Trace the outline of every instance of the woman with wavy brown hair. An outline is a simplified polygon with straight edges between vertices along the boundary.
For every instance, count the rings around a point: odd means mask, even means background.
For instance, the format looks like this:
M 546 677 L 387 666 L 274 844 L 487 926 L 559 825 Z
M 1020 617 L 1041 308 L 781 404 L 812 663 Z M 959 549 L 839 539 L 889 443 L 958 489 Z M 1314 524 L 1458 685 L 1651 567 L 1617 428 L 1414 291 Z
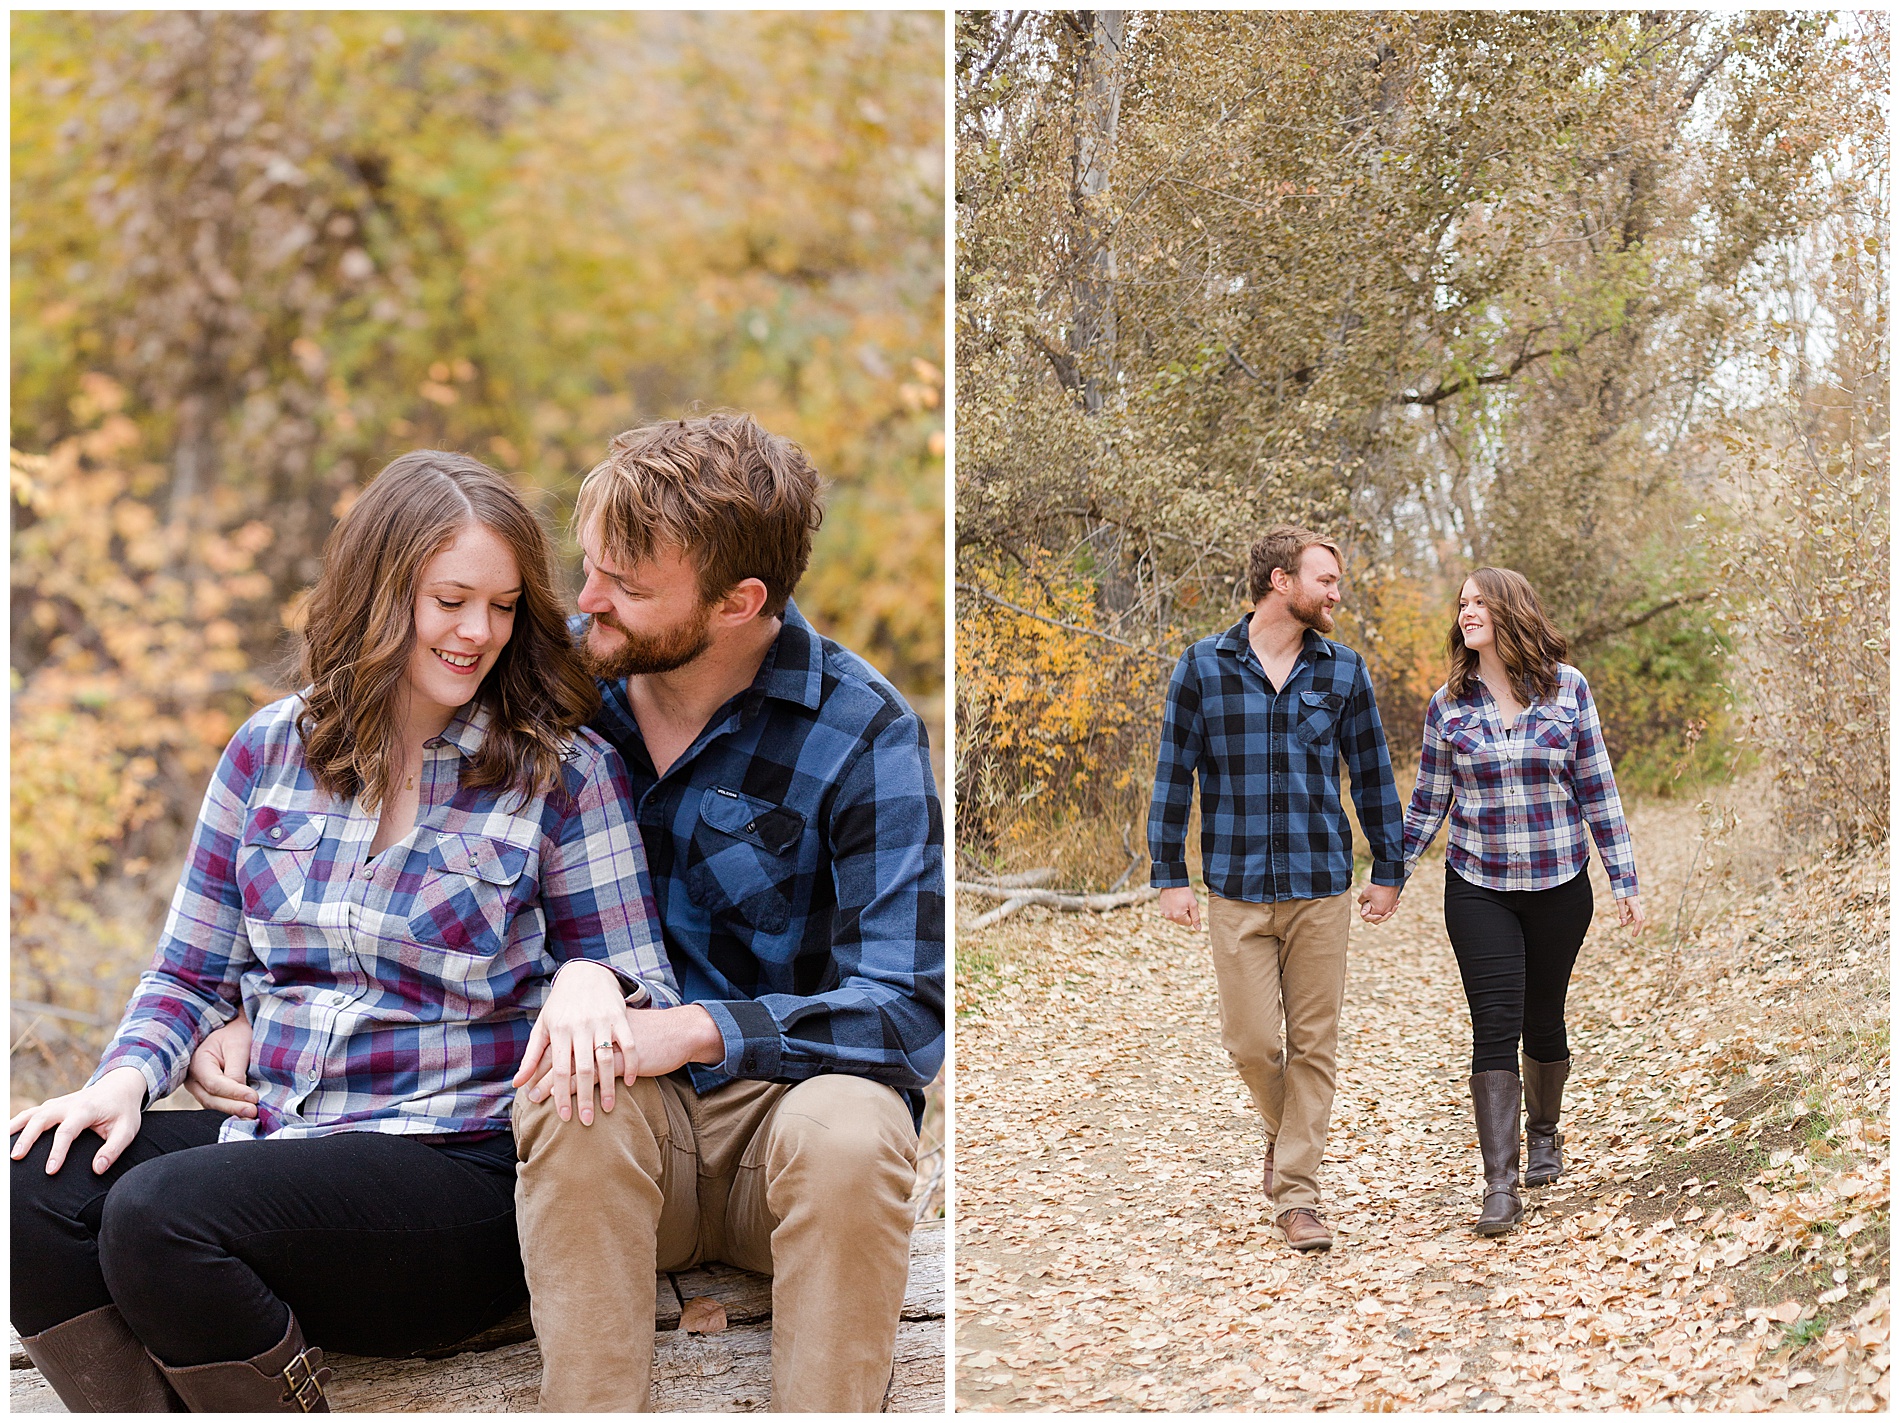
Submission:
M 677 1004 L 618 754 L 580 724 L 596 705 L 595 685 L 577 664 L 552 584 L 548 537 L 505 478 L 466 456 L 423 450 L 396 459 L 364 492 L 330 537 L 303 631 L 301 691 L 259 710 L 233 737 L 210 784 L 159 947 L 90 1083 L 12 1119 L 12 1316 L 28 1353 L 71 1411 L 325 1411 L 321 1347 L 395 1356 L 455 1342 L 507 1313 L 525 1294 L 514 1224 L 513 1085 L 547 1059 L 590 1121 L 595 1080 L 610 1111 L 615 1051 L 632 1056 L 627 1010 Z M 180 1086 L 195 1046 L 240 1015 L 252 1026 L 241 1114 L 150 1109 Z
M 1473 1044 L 1470 1085 L 1485 1174 L 1484 1203 L 1475 1228 L 1481 1236 L 1509 1232 L 1523 1216 L 1519 1187 L 1520 1103 L 1528 1110 L 1526 1186 L 1546 1185 L 1563 1171 L 1558 1120 L 1571 1058 L 1563 1020 L 1568 981 L 1593 912 L 1586 827 L 1608 872 L 1621 924 L 1640 932 L 1644 924 L 1631 845 L 1596 710 L 1583 674 L 1563 660 L 1568 649 L 1526 578 L 1511 570 L 1483 566 L 1464 580 L 1448 642 L 1449 675 L 1428 704 L 1417 784 L 1405 815 L 1407 873 L 1450 814 L 1445 877 L 1445 919 L 1471 1012 Z

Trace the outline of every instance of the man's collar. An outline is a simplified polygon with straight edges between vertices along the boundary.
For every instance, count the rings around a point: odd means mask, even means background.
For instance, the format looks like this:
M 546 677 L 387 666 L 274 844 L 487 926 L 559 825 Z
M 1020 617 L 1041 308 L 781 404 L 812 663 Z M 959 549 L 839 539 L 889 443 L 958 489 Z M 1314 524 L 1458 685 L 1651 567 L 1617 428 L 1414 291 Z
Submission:
M 1216 644 L 1217 648 L 1238 655 L 1249 646 L 1250 623 L 1254 613 L 1250 610 L 1237 623 L 1221 634 Z M 1334 656 L 1336 651 L 1332 642 L 1308 626 L 1303 631 L 1302 643 L 1305 654 L 1312 656 Z
M 822 688 L 823 652 L 820 638 L 789 600 L 781 617 L 781 628 L 767 652 L 751 687 L 763 695 L 791 702 L 809 709 L 819 706 Z

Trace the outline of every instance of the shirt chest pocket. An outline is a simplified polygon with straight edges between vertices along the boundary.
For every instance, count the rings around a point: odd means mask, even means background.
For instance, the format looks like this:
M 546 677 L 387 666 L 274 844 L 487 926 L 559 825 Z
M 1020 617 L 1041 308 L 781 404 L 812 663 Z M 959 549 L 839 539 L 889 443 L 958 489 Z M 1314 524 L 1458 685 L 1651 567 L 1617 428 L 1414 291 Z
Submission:
M 690 897 L 699 907 L 769 935 L 783 932 L 789 924 L 793 881 L 797 871 L 796 849 L 806 828 L 803 816 L 791 809 L 719 786 L 704 791 L 691 843 L 691 862 L 685 879 Z
M 530 887 L 523 881 L 531 852 L 527 847 L 488 836 L 447 832 L 438 834 L 428 851 L 426 865 L 407 918 L 410 934 L 419 944 L 453 953 L 479 956 L 500 953 L 506 941 L 509 923 Z
M 1540 704 L 1535 708 L 1532 737 L 1535 744 L 1547 750 L 1568 751 L 1574 743 L 1577 720 L 1577 709 L 1557 704 Z
M 1442 730 L 1443 737 L 1456 756 L 1471 758 L 1484 752 L 1489 746 L 1481 723 L 1477 717 L 1468 717 L 1446 722 Z
M 325 815 L 260 806 L 248 810 L 237 857 L 235 876 L 246 918 L 263 922 L 284 923 L 298 918 L 326 823 Z
M 1313 691 L 1301 692 L 1296 715 L 1295 733 L 1298 740 L 1306 745 L 1323 746 L 1335 740 L 1337 720 L 1345 699 L 1337 693 Z

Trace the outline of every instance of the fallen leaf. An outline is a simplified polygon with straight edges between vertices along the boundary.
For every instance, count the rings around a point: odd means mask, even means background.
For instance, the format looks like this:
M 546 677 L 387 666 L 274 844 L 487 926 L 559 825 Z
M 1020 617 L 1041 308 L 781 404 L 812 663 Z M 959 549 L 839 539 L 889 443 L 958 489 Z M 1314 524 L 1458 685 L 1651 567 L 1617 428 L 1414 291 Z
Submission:
M 683 1302 L 678 1328 L 685 1333 L 712 1334 L 722 1332 L 728 1326 L 724 1305 L 712 1297 L 695 1297 Z

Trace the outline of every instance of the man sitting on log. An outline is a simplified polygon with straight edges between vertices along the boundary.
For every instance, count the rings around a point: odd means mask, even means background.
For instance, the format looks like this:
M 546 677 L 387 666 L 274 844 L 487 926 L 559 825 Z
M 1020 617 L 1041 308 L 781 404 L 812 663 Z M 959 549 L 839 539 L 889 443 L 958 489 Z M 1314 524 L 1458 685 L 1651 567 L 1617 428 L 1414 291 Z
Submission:
M 793 1411 L 877 1411 L 888 1386 L 907 1275 L 915 1154 L 923 1091 L 943 1060 L 943 832 L 922 723 L 865 661 L 815 633 L 790 601 L 820 518 L 817 474 L 800 448 L 740 415 L 717 415 L 624 432 L 583 484 L 576 517 L 585 571 L 583 650 L 604 700 L 590 724 L 622 753 L 668 951 L 686 1006 L 634 1009 L 598 1025 L 595 1070 L 545 1071 L 538 1035 L 516 1077 L 517 1217 L 543 1371 L 540 1404 L 547 1411 L 643 1411 L 648 1405 L 654 1346 L 655 1273 L 715 1260 L 773 1276 L 772 1408 Z

